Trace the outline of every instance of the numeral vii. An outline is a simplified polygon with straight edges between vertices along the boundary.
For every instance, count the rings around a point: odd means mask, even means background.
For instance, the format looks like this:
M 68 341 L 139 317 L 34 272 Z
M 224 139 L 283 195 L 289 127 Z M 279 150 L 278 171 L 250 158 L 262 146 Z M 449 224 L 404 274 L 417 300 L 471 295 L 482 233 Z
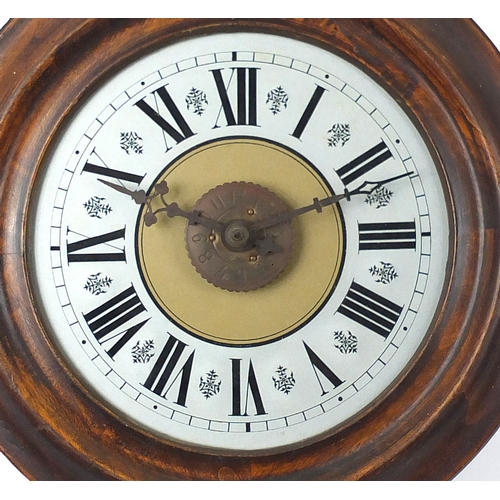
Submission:
M 395 325 L 402 311 L 402 307 L 362 286 L 353 282 L 344 300 L 338 310 L 338 312 L 387 339 Z
M 147 388 L 160 396 L 165 397 L 172 387 L 175 382 L 179 379 L 177 398 L 175 403 L 185 407 L 187 398 L 189 384 L 193 363 L 195 350 L 191 352 L 185 361 L 181 361 L 184 351 L 189 346 L 170 334 L 168 340 L 158 358 L 144 385 Z

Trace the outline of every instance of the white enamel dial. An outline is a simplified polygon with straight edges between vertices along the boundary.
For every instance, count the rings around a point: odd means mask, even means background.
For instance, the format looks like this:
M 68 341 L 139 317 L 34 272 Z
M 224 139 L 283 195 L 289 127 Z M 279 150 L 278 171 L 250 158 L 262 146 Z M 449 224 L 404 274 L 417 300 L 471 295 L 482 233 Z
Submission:
M 449 249 L 448 213 L 438 170 L 420 134 L 396 101 L 367 75 L 344 60 L 313 45 L 269 35 L 245 33 L 214 35 L 183 41 L 150 54 L 118 72 L 83 102 L 64 128 L 42 172 L 32 207 L 31 274 L 50 336 L 81 379 L 110 408 L 134 424 L 179 443 L 219 449 L 261 451 L 315 439 L 366 410 L 393 384 L 417 355 L 433 319 L 443 289 Z M 237 279 L 246 280 L 249 266 L 265 266 L 273 256 L 285 251 L 277 225 L 266 230 L 266 250 L 252 248 L 248 253 L 227 251 L 218 231 L 188 224 L 185 218 L 158 213 L 156 223 L 147 227 L 143 216 L 162 207 L 158 195 L 149 206 L 138 204 L 126 193 L 143 190 L 151 196 L 163 180 L 170 188 L 164 199 L 188 212 L 210 191 L 228 183 L 244 183 L 270 191 L 291 211 L 336 194 L 358 191 L 365 182 L 365 191 L 294 218 L 291 256 L 280 273 L 257 288 L 232 292 L 209 281 L 203 267 L 207 261 L 220 258 L 220 282 L 233 280 L 228 265 L 245 258 Z M 236 206 L 246 195 L 239 186 L 229 199 L 216 190 L 211 202 L 216 213 L 224 213 L 224 224 L 236 218 Z M 260 197 L 247 211 L 246 220 L 259 219 Z M 124 189 L 121 193 L 102 180 Z

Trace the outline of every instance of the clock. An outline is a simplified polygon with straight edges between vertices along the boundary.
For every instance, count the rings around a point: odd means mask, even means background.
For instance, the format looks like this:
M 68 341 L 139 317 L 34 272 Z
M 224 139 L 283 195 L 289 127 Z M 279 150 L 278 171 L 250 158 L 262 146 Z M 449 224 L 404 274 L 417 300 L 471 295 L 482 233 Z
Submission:
M 458 472 L 498 426 L 497 404 L 498 205 L 496 111 L 491 102 L 498 93 L 498 53 L 469 21 L 365 20 L 150 20 L 13 21 L 4 28 L 5 89 L 17 89 L 3 99 L 2 244 L 2 422 L 2 449 L 29 478 L 54 479 L 448 479 Z M 32 49 L 33 32 L 44 42 Z M 465 39 L 469 51 L 455 51 Z

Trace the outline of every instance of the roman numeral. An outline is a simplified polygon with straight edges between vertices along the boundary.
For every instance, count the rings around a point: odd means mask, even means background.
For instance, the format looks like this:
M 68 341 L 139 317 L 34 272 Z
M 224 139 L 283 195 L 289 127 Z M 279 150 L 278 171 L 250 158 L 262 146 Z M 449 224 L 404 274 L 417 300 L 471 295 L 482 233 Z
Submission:
M 176 381 L 179 380 L 177 398 L 175 403 L 186 408 L 186 403 L 189 385 L 194 358 L 194 349 L 182 365 L 181 358 L 187 346 L 187 345 L 170 334 L 168 340 L 158 358 L 144 385 L 148 389 L 160 396 L 165 398 Z
M 149 318 L 123 330 L 120 329 L 124 324 L 132 320 L 146 310 L 137 295 L 132 284 L 130 287 L 105 302 L 83 316 L 89 327 L 96 339 L 101 345 L 104 344 L 112 343 L 111 347 L 106 351 L 112 359 L 128 341 L 145 325 Z
M 392 154 L 383 140 L 381 142 L 342 167 L 336 171 L 342 181 L 346 186 L 373 169 L 388 159 L 392 157 Z
M 358 223 L 359 235 L 359 250 L 382 250 L 416 249 L 416 236 L 415 221 L 409 222 L 396 222 L 374 223 Z
M 248 416 L 249 404 L 250 397 L 252 398 L 254 405 L 255 415 L 262 415 L 266 413 L 251 359 L 249 363 L 248 375 L 244 384 L 242 384 L 241 373 L 241 359 L 231 359 L 232 365 L 232 416 Z M 242 392 L 242 387 L 246 388 L 244 398 Z M 242 408 L 243 402 L 244 404 L 244 408 Z
M 310 361 L 317 379 L 322 391 L 322 396 L 328 393 L 328 392 L 323 385 L 321 378 L 319 375 L 321 373 L 335 388 L 342 384 L 343 382 L 327 365 L 305 342 L 303 342 L 305 349 Z
M 211 70 L 221 102 L 221 109 L 223 110 L 226 120 L 228 126 L 241 125 L 248 125 L 257 126 L 257 72 L 259 68 L 250 68 L 240 67 L 238 68 L 232 68 L 232 73 L 228 84 L 226 87 L 222 74 L 221 69 Z M 236 115 L 235 113 L 228 92 L 235 73 L 236 73 Z M 218 117 L 214 128 L 219 128 Z
M 118 170 L 112 169 L 105 167 L 98 166 L 89 162 L 87 162 L 82 170 L 82 172 L 92 173 L 100 177 L 103 176 L 109 177 L 113 179 L 121 180 L 135 183 L 135 184 L 139 185 L 144 177 L 144 175 L 142 176 Z
M 385 338 L 388 337 L 395 325 L 402 311 L 402 307 L 362 286 L 353 282 L 344 300 L 338 310 L 338 312 Z
M 166 87 L 162 87 L 153 92 L 153 95 L 158 95 L 169 112 L 174 121 L 177 128 L 165 119 L 160 113 L 155 110 L 143 99 L 134 104 L 140 109 L 162 129 L 167 134 L 178 143 L 179 143 L 191 136 L 195 135 L 189 126 L 167 90 Z M 167 150 L 170 149 L 167 145 Z
M 88 253 L 79 251 L 103 244 L 107 245 L 112 241 L 125 238 L 125 228 L 124 228 L 97 236 L 90 237 L 71 243 L 67 243 L 67 249 L 68 263 L 77 262 L 106 262 L 126 261 L 125 248 L 120 249 L 118 248 L 116 252 L 106 252 L 108 253 L 98 252 Z M 73 231 L 68 228 L 68 233 Z
M 317 85 L 317 86 L 296 126 L 294 131 L 291 135 L 299 139 L 300 139 L 303 132 L 310 120 L 318 104 L 326 89 Z

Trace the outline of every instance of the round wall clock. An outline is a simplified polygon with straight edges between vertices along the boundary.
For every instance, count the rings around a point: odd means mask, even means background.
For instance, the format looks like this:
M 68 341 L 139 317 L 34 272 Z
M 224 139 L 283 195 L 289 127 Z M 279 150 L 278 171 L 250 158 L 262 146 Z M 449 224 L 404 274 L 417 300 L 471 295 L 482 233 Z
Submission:
M 444 20 L 147 20 L 26 20 L 9 22 L 2 32 L 0 250 L 2 262 L 0 337 L 1 448 L 24 474 L 33 479 L 451 479 L 471 458 L 500 424 L 498 314 L 500 265 L 498 160 L 500 67 L 499 54 L 472 22 Z

